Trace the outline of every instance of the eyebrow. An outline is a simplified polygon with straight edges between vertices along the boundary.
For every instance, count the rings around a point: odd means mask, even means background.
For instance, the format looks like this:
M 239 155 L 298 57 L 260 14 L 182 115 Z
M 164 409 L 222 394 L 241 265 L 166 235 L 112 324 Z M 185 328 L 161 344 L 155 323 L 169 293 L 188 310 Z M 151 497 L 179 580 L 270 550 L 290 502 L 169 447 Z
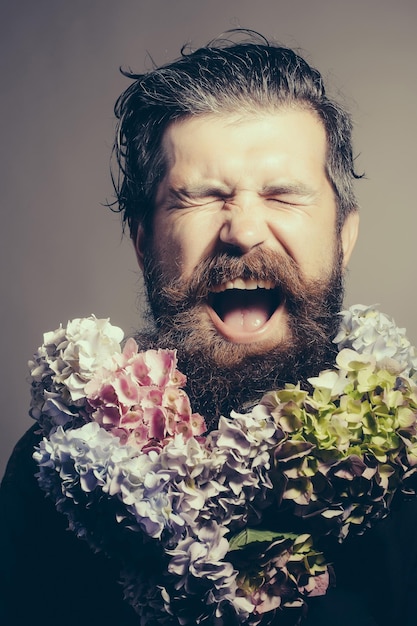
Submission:
M 300 181 L 293 182 L 286 182 L 275 184 L 267 185 L 263 186 L 261 190 L 261 194 L 266 196 L 271 195 L 293 195 L 302 196 L 313 197 L 317 196 L 317 191 L 309 185 Z
M 173 187 L 169 187 L 168 192 L 169 196 L 179 199 L 195 199 L 213 196 L 229 196 L 234 192 L 231 189 L 220 184 L 214 185 L 199 185 L 191 187 L 181 187 L 177 188 Z

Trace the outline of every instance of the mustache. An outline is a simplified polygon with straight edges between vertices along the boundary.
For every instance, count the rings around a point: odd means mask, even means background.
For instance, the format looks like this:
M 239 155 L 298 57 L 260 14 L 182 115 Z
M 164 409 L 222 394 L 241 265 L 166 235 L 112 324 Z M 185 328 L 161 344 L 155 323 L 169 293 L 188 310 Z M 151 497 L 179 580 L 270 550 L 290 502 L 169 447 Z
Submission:
M 201 302 L 206 300 L 214 288 L 227 282 L 237 279 L 260 281 L 272 284 L 275 289 L 279 290 L 282 298 L 291 301 L 298 301 L 303 298 L 305 291 L 305 281 L 297 264 L 293 259 L 284 254 L 269 250 L 257 249 L 242 257 L 232 256 L 224 251 L 210 258 L 201 260 L 194 269 L 191 277 L 185 281 L 181 276 L 168 280 L 157 264 L 151 259 L 145 259 L 145 276 L 151 301 L 153 295 L 163 298 L 166 305 L 177 313 L 181 310 L 197 305 Z

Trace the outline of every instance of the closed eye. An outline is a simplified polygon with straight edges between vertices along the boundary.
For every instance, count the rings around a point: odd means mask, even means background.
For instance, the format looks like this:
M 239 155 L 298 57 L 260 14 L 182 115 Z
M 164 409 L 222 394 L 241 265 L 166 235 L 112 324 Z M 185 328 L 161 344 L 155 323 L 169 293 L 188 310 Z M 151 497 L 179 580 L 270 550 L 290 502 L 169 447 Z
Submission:
M 276 202 L 284 204 L 297 204 L 297 199 L 293 197 L 289 196 L 282 196 L 278 197 L 268 197 L 267 200 L 269 201 Z
M 180 190 L 171 189 L 169 195 L 169 205 L 173 208 L 186 208 L 201 207 L 218 203 L 223 203 L 227 201 L 229 194 L 218 189 L 213 189 L 203 188 L 205 189 L 188 190 L 178 189 Z
M 299 182 L 281 185 L 271 185 L 264 188 L 262 194 L 264 198 L 268 201 L 274 202 L 284 206 L 304 206 L 314 204 L 316 200 L 317 192 L 308 185 Z
M 291 207 L 304 206 L 310 204 L 305 197 L 303 198 L 291 196 L 282 196 L 278 197 L 270 197 L 266 198 L 267 202 L 273 204 L 286 207 Z

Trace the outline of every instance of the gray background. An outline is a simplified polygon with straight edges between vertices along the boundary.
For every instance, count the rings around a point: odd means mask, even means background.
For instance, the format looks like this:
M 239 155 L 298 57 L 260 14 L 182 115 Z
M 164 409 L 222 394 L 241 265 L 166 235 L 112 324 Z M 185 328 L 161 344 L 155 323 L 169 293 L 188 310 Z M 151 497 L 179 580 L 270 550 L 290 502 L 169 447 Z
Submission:
M 198 47 L 230 27 L 251 27 L 287 45 L 300 47 L 329 80 L 334 94 L 341 92 L 356 121 L 355 144 L 359 169 L 365 169 L 368 179 L 357 184 L 362 214 L 362 230 L 348 279 L 348 302 L 381 303 L 381 308 L 408 329 L 411 340 L 417 341 L 415 281 L 416 186 L 417 4 L 414 0 L 83 0 L 4 0 L 0 1 L 1 143 L 1 264 L 1 399 L 0 474 L 16 439 L 32 424 L 26 412 L 29 400 L 26 362 L 42 340 L 42 333 L 73 317 L 94 314 L 109 317 L 128 332 L 140 324 L 140 279 L 128 238 L 121 240 L 119 218 L 101 205 L 112 196 L 108 165 L 114 125 L 112 109 L 116 97 L 129 83 L 117 72 L 120 65 L 140 72 L 151 66 L 150 55 L 158 65 L 176 57 L 184 41 Z

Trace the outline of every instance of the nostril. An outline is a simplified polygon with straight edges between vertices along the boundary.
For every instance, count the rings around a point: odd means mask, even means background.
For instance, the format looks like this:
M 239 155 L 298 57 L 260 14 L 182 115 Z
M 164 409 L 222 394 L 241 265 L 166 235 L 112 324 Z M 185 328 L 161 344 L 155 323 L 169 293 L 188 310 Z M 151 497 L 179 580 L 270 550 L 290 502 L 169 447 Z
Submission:
M 242 248 L 242 247 L 232 243 L 222 242 L 222 247 L 221 251 L 226 252 L 229 257 L 236 258 L 240 258 L 244 256 L 247 252 L 248 251 Z
M 267 236 L 266 229 L 264 229 L 261 223 L 254 222 L 253 220 L 247 221 L 240 221 L 236 219 L 225 223 L 220 231 L 219 238 L 221 242 L 227 246 L 228 250 L 234 250 L 233 255 L 241 255 L 246 253 L 258 246 L 264 244 Z

